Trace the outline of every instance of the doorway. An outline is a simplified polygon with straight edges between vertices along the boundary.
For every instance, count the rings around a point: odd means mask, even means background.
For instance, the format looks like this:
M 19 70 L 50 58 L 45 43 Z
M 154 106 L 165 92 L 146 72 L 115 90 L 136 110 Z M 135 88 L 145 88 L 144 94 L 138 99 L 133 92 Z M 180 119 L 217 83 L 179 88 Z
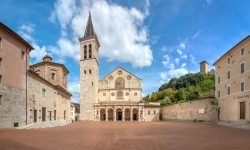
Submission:
M 54 110 L 54 120 L 56 120 L 56 110 Z
M 46 108 L 44 107 L 42 107 L 42 121 L 45 122 L 46 120 Z
M 35 124 L 37 121 L 37 110 L 34 110 L 34 120 L 33 120 Z
M 117 121 L 122 121 L 122 110 L 121 109 L 117 109 Z
M 64 112 L 64 121 L 66 118 L 66 109 Z
M 52 111 L 49 111 L 49 116 L 51 122 L 52 119 Z
M 240 119 L 243 120 L 245 119 L 245 102 L 240 102 Z

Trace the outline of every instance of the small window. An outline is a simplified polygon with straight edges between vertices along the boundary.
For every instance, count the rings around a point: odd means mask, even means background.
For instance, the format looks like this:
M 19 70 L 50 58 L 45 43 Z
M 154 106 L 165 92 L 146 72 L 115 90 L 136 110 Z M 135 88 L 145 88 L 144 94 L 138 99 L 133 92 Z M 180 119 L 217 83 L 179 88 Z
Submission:
M 0 95 L 0 105 L 2 105 L 3 104 L 2 95 Z
M 2 82 L 2 75 L 0 75 L 0 85 Z
M 56 74 L 54 73 L 51 74 L 51 79 L 54 80 L 55 80 L 56 76 Z
M 2 58 L 0 58 L 0 68 L 2 64 Z
M 91 70 L 89 70 L 89 74 L 91 74 Z
M 45 97 L 46 95 L 46 89 L 42 89 L 42 96 Z
M 84 49 L 84 59 L 87 59 L 87 46 L 85 44 Z
M 89 58 L 92 58 L 92 46 L 93 45 L 89 44 Z
M 241 63 L 241 73 L 244 73 L 244 63 Z
M 245 55 L 244 54 L 244 48 L 242 48 L 241 51 L 241 56 Z
M 150 110 L 148 110 L 148 115 L 150 115 Z
M 220 89 L 217 94 L 218 96 L 219 98 L 220 96 Z
M 241 91 L 243 92 L 245 90 L 245 86 L 244 82 L 241 82 Z
M 25 52 L 23 50 L 21 53 L 21 57 L 24 61 L 25 57 Z
M 14 127 L 19 127 L 19 123 L 15 122 L 14 125 Z
M 220 77 L 218 77 L 218 84 L 220 84 Z
M 84 70 L 84 74 L 86 74 L 86 70 Z
M 228 85 L 227 90 L 227 95 L 230 95 L 231 91 L 231 89 Z
M 154 110 L 154 115 L 156 115 L 156 110 Z
M 231 74 L 230 69 L 227 73 L 227 79 L 230 79 L 231 78 Z
M 228 64 L 230 64 L 230 58 L 228 58 Z

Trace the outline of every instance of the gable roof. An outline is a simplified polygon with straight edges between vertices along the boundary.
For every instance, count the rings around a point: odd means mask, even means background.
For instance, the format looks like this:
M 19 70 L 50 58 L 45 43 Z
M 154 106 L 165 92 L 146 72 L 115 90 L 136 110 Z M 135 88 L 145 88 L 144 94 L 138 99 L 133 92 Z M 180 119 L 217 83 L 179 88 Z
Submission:
M 49 86 L 54 89 L 58 92 L 59 92 L 63 95 L 68 98 L 70 98 L 72 95 L 69 91 L 58 85 L 55 85 L 45 79 L 40 76 L 35 72 L 31 70 L 27 70 L 27 72 L 28 76 L 34 78 L 34 79 L 47 85 L 48 86 Z
M 20 36 L 15 32 L 7 26 L 0 21 L 0 29 L 1 29 L 9 34 L 17 40 L 19 41 L 30 49 L 30 51 L 34 49 L 31 45 Z
M 133 75 L 133 76 L 139 80 L 143 80 L 139 78 L 130 72 L 125 69 L 121 67 L 118 67 L 116 68 L 105 76 L 101 79 L 99 81 L 103 80 L 109 76 L 110 75 L 117 70 L 121 69 L 122 70 L 128 73 L 129 74 Z
M 215 61 L 213 65 L 214 65 L 219 61 L 225 56 L 228 54 L 230 54 L 230 51 L 231 53 L 234 49 L 235 48 L 245 41 L 249 39 L 250 37 L 250 35 L 247 36 L 234 46 L 230 49 L 223 55 L 217 60 Z

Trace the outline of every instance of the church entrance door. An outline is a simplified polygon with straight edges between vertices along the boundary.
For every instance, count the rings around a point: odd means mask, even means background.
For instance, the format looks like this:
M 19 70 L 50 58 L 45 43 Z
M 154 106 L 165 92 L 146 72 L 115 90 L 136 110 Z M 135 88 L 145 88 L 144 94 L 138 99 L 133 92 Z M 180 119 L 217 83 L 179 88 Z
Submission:
M 117 121 L 122 121 L 122 110 L 121 109 L 117 109 Z
M 121 121 L 122 119 L 122 112 L 118 112 L 118 121 Z

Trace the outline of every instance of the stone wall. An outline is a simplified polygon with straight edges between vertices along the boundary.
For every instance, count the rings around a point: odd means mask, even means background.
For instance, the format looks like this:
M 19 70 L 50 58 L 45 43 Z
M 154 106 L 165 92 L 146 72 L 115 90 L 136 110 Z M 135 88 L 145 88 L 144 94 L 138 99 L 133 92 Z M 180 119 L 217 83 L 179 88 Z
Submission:
M 41 122 L 42 120 L 42 108 L 46 108 L 46 121 L 55 120 L 63 120 L 63 119 L 71 121 L 70 120 L 70 100 L 63 96 L 59 94 L 59 92 L 50 84 L 46 82 L 42 82 L 38 76 L 34 76 L 29 74 L 28 79 L 28 123 L 33 123 L 34 121 L 34 112 L 36 109 L 37 113 L 37 122 Z M 43 93 L 43 89 L 45 89 L 46 90 L 45 95 Z M 56 114 L 53 113 L 56 111 Z M 64 117 L 65 114 L 65 118 Z
M 160 106 L 145 106 L 144 109 L 144 121 L 159 121 L 160 113 Z
M 172 120 L 170 119 L 179 120 L 200 121 L 213 122 L 217 121 L 218 115 L 217 107 L 217 103 L 215 99 L 213 98 L 209 98 L 205 99 L 187 102 L 175 104 L 174 105 L 166 106 L 162 108 L 162 119 L 165 120 Z
M 0 87 L 0 95 L 2 95 L 1 101 L 0 104 L 0 128 L 10 128 L 14 127 L 14 123 L 18 123 L 18 126 L 23 125 L 25 124 L 26 118 L 26 99 L 25 90 L 5 85 L 6 84 L 1 84 Z

